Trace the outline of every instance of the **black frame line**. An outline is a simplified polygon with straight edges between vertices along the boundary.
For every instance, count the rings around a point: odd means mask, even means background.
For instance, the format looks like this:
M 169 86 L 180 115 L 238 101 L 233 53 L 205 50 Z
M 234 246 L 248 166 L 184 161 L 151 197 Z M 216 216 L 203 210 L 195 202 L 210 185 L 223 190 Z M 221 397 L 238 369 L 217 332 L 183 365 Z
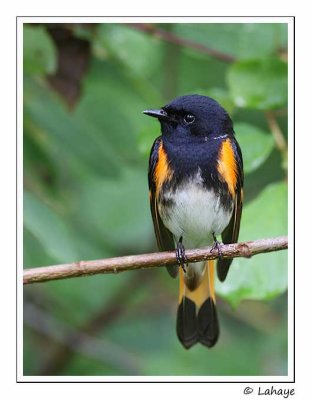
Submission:
M 93 384 L 110 383 L 191 383 L 225 384 L 227 383 L 244 384 L 292 384 L 296 383 L 295 376 L 295 358 L 296 354 L 295 349 L 295 17 L 294 15 L 264 15 L 260 16 L 256 15 L 248 15 L 241 16 L 237 15 L 231 16 L 168 16 L 112 16 L 114 15 L 106 16 L 56 16 L 41 16 L 19 15 L 16 18 L 16 383 L 89 383 Z M 132 18 L 169 18 L 233 18 L 291 18 L 293 22 L 293 111 L 293 134 L 294 138 L 293 155 L 293 159 L 294 163 L 293 168 L 294 175 L 293 180 L 293 222 L 294 226 L 293 235 L 293 275 L 294 279 L 293 288 L 293 314 L 294 318 L 293 323 L 293 381 L 284 380 L 272 381 L 213 381 L 201 380 L 191 381 L 187 380 L 183 381 L 173 380 L 168 381 L 154 380 L 141 381 L 139 380 L 93 381 L 82 381 L 69 380 L 63 381 L 55 380 L 51 381 L 37 380 L 28 381 L 18 380 L 18 373 L 17 369 L 18 359 L 18 345 L 17 341 L 18 335 L 18 306 L 17 302 L 18 282 L 17 278 L 18 274 L 18 230 L 19 226 L 18 221 L 18 203 L 17 199 L 18 189 L 18 99 L 18 60 L 17 56 L 18 46 L 18 18 Z

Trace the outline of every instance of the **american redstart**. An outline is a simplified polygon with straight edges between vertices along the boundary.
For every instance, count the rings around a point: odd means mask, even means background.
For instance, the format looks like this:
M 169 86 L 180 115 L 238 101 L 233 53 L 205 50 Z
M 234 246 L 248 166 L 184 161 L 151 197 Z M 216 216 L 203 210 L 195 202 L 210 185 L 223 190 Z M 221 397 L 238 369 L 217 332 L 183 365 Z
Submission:
M 166 251 L 176 250 L 177 265 L 166 268 L 172 277 L 180 276 L 179 293 L 179 301 L 176 326 L 178 338 L 186 349 L 199 342 L 208 347 L 214 346 L 219 336 L 219 331 L 214 284 L 214 261 L 191 263 L 187 263 L 185 256 L 185 249 L 197 248 L 207 246 L 217 247 L 219 252 L 217 267 L 218 278 L 224 282 L 233 259 L 222 259 L 220 244 L 216 236 L 221 235 L 223 243 L 235 243 L 238 239 L 242 209 L 243 191 L 243 162 L 240 147 L 235 138 L 232 120 L 226 111 L 212 98 L 199 95 L 186 95 L 175 99 L 160 109 L 143 111 L 148 115 L 158 119 L 161 126 L 161 135 L 155 140 L 150 153 L 148 176 L 151 212 L 159 250 Z

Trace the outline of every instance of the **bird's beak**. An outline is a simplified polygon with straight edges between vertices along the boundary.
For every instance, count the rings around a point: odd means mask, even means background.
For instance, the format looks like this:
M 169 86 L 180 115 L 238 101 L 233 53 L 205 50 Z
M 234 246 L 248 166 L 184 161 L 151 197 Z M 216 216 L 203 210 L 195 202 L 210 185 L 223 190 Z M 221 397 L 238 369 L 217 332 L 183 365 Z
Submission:
M 149 116 L 157 118 L 160 120 L 168 120 L 170 119 L 168 114 L 167 113 L 167 112 L 162 109 L 158 109 L 160 110 L 147 110 L 143 111 L 143 113 Z

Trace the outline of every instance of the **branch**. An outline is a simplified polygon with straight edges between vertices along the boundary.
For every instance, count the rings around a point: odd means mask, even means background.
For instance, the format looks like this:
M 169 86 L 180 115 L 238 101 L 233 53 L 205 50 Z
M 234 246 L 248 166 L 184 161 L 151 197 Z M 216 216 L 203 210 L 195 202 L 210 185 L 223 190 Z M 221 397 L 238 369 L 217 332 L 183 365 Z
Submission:
M 176 264 L 176 256 L 175 252 L 161 252 L 139 255 L 127 256 L 89 261 L 81 261 L 72 263 L 43 267 L 33 268 L 24 270 L 24 284 L 28 284 L 36 282 L 41 282 L 60 279 L 106 273 L 118 273 L 123 271 L 164 266 L 171 266 Z M 263 239 L 255 241 L 244 242 L 233 244 L 221 245 L 222 257 L 227 258 L 245 257 L 249 258 L 253 255 L 281 250 L 288 248 L 288 237 L 276 237 L 278 238 Z M 206 247 L 199 249 L 187 250 L 185 252 L 188 262 L 195 262 L 214 259 L 218 258 L 218 251 L 216 248 Z
M 213 49 L 201 44 L 185 38 L 183 38 L 168 31 L 159 28 L 152 24 L 129 23 L 125 24 L 137 30 L 142 31 L 160 39 L 167 42 L 180 46 L 198 51 L 209 56 L 217 59 L 221 61 L 230 63 L 235 61 L 235 57 L 229 54 L 221 52 L 217 50 Z
M 288 152 L 286 139 L 284 137 L 280 127 L 276 119 L 276 115 L 275 113 L 271 111 L 266 111 L 265 114 L 266 119 L 274 138 L 276 145 L 276 146 L 281 153 L 285 160 L 287 160 L 287 154 Z

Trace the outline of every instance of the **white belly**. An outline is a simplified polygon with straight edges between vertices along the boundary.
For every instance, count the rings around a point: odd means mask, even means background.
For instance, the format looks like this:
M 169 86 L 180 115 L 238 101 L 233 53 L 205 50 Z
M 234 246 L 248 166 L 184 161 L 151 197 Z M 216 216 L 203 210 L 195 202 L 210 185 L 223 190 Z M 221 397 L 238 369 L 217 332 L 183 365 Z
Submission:
M 190 248 L 201 247 L 213 244 L 213 233 L 218 236 L 225 229 L 229 222 L 232 214 L 233 207 L 229 210 L 225 210 L 220 201 L 220 199 L 213 190 L 208 191 L 203 189 L 201 182 L 191 182 L 174 192 L 168 191 L 163 194 L 165 202 L 169 206 L 159 206 L 159 213 L 165 225 L 174 235 L 176 242 L 182 237 L 185 248 Z

